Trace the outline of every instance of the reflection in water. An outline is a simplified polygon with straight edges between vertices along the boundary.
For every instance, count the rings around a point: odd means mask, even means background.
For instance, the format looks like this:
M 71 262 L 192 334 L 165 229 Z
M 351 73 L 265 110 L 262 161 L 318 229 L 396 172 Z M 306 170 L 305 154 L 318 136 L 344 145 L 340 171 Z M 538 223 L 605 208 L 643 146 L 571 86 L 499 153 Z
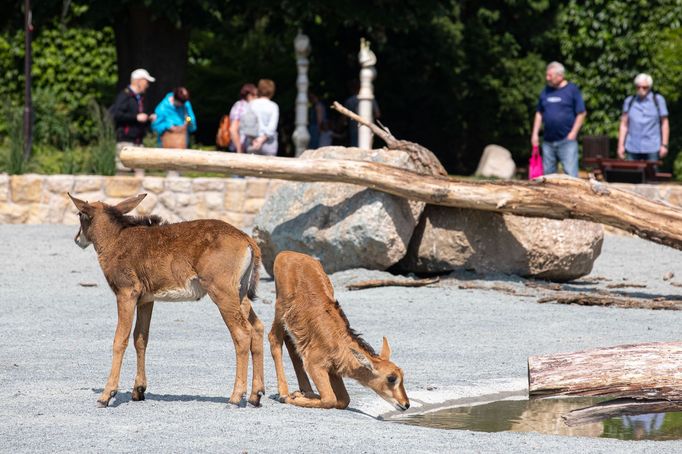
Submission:
M 573 410 L 591 406 L 603 401 L 603 398 L 579 397 L 581 398 L 559 398 L 535 400 L 503 400 L 485 404 L 450 408 L 423 414 L 410 415 L 396 420 L 401 423 L 445 429 L 460 429 L 487 432 L 513 431 L 518 432 L 535 432 L 559 435 L 615 438 L 625 440 L 669 440 L 682 439 L 682 412 L 658 413 L 619 416 L 596 422 L 570 427 L 563 421 L 562 416 Z

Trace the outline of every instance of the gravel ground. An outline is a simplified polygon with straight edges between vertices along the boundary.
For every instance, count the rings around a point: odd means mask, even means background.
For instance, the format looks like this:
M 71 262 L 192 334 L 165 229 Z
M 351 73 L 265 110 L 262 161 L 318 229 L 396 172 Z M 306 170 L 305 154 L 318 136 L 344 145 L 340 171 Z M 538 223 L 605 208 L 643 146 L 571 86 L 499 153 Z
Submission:
M 109 372 L 116 311 L 113 295 L 108 289 L 92 249 L 81 251 L 72 241 L 76 227 L 52 225 L 0 225 L 0 451 L 5 452 L 316 452 L 444 452 L 681 452 L 682 442 L 624 442 L 615 440 L 506 432 L 492 433 L 432 429 L 405 425 L 376 418 L 390 415 L 391 407 L 369 391 L 350 381 L 351 407 L 347 411 L 299 409 L 265 398 L 261 408 L 233 408 L 226 403 L 234 377 L 234 351 L 229 335 L 213 303 L 207 297 L 195 303 L 156 303 L 147 355 L 148 393 L 145 402 L 132 402 L 130 393 L 135 367 L 134 347 L 130 344 L 123 363 L 121 390 L 109 409 L 99 409 L 94 405 Z M 333 275 L 337 295 L 353 327 L 378 349 L 383 334 L 392 342 L 393 360 L 405 370 L 407 391 L 416 412 L 420 405 L 524 389 L 527 356 L 628 343 L 678 340 L 682 312 L 537 304 L 537 297 L 553 291 L 528 287 L 522 279 L 500 276 L 453 275 L 436 286 L 424 288 L 381 288 L 350 292 L 343 289 L 346 282 L 387 276 L 379 272 L 352 270 Z M 613 289 L 625 295 L 657 297 L 679 296 L 682 292 L 662 276 L 678 270 L 682 252 L 635 238 L 608 236 L 590 279 L 562 286 L 567 291 L 603 288 L 612 283 L 642 283 L 647 287 Z M 255 310 L 269 329 L 273 314 L 274 284 L 264 273 Z M 267 348 L 265 363 L 267 395 L 276 393 L 275 371 Z M 476 288 L 462 289 L 463 283 L 477 287 L 506 285 L 518 294 Z

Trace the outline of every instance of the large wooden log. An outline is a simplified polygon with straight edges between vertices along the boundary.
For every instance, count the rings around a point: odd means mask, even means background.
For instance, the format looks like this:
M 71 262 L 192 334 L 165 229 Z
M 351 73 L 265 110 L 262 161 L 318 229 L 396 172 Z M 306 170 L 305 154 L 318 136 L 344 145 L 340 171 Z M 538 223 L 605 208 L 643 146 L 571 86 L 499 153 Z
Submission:
M 607 184 L 557 175 L 543 177 L 530 181 L 517 182 L 458 179 L 425 175 L 378 163 L 346 160 L 318 159 L 297 159 L 190 150 L 173 150 L 127 147 L 121 151 L 121 160 L 127 167 L 204 171 L 301 181 L 325 181 L 357 184 L 406 198 L 438 205 L 481 210 L 525 216 L 558 219 L 572 218 L 601 223 L 622 229 L 649 240 L 682 250 L 682 210 L 611 187 Z
M 659 399 L 674 401 L 682 401 L 682 342 L 656 343 L 625 345 L 568 353 L 529 357 L 528 362 L 529 397 L 533 398 L 555 396 L 607 396 L 616 398 L 623 397 L 652 400 Z

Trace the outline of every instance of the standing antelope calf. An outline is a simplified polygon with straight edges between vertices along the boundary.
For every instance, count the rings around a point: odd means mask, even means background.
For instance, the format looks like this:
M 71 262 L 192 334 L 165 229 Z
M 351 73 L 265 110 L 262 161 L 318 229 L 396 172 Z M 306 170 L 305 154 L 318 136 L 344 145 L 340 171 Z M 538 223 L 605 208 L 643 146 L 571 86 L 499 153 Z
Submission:
M 391 352 L 387 339 L 383 337 L 383 346 L 379 355 L 350 328 L 347 318 L 334 297 L 332 284 L 318 261 L 307 255 L 286 250 L 277 255 L 274 264 L 274 273 L 276 288 L 276 303 L 274 320 L 269 336 L 272 355 L 275 363 L 280 401 L 303 407 L 344 409 L 349 405 L 350 399 L 341 377 L 350 377 L 370 388 L 399 410 L 407 410 L 410 405 L 404 388 L 402 370 L 389 360 Z M 282 342 L 287 346 L 301 391 L 289 394 L 282 358 Z M 314 395 L 306 372 L 310 375 L 320 395 Z
M 144 400 L 147 383 L 145 371 L 145 353 L 154 301 L 195 301 L 208 294 L 216 305 L 231 335 L 236 351 L 236 376 L 233 391 L 229 400 L 232 404 L 240 404 L 246 392 L 248 356 L 250 350 L 253 362 L 252 390 L 248 402 L 259 407 L 261 397 L 264 393 L 263 374 L 263 325 L 254 312 L 249 299 L 255 297 L 260 261 L 260 250 L 252 238 L 229 224 L 216 220 L 203 220 L 166 224 L 157 216 L 135 217 L 124 215 L 136 207 L 147 194 L 142 194 L 112 206 L 99 202 L 89 203 L 68 195 L 78 210 L 80 228 L 74 240 L 83 249 L 93 243 L 104 275 L 117 300 L 118 321 L 113 344 L 113 357 L 110 375 L 98 402 L 99 406 L 106 407 L 118 389 L 122 360 L 130 335 L 135 309 L 137 314 L 133 338 L 137 354 L 137 370 L 132 395 L 134 401 Z

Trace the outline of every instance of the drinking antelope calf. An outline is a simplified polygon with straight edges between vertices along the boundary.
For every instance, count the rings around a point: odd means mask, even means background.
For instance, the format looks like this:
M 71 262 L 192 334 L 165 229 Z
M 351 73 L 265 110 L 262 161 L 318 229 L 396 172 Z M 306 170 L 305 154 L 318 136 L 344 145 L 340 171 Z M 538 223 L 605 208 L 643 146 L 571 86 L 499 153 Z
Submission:
M 274 264 L 274 273 L 276 288 L 276 303 L 274 320 L 269 336 L 271 351 L 276 368 L 280 401 L 303 407 L 344 409 L 349 405 L 350 399 L 341 377 L 350 377 L 371 389 L 399 410 L 407 410 L 410 405 L 404 388 L 402 370 L 389 360 L 391 349 L 385 336 L 379 356 L 351 327 L 345 315 L 334 296 L 332 284 L 318 261 L 310 256 L 296 252 L 286 251 L 277 255 Z M 301 391 L 289 394 L 282 358 L 282 343 L 287 345 Z M 320 395 L 314 394 L 307 373 L 311 377 Z
M 136 217 L 125 215 L 140 203 L 146 194 L 130 198 L 113 207 L 101 202 L 87 203 L 68 194 L 78 210 L 80 228 L 74 240 L 83 249 L 93 243 L 102 270 L 111 289 L 115 293 L 118 310 L 118 321 L 113 344 L 113 357 L 110 375 L 98 402 L 99 406 L 106 407 L 118 389 L 122 360 L 130 335 L 135 310 L 137 315 L 133 337 L 137 355 L 137 368 L 132 395 L 134 401 L 144 400 L 147 383 L 145 371 L 145 353 L 154 301 L 195 301 L 208 294 L 216 305 L 231 335 L 236 351 L 236 376 L 233 390 L 229 402 L 240 405 L 246 389 L 249 350 L 253 361 L 252 389 L 248 402 L 259 407 L 261 397 L 264 393 L 263 374 L 263 325 L 254 312 L 249 299 L 255 297 L 260 261 L 260 250 L 252 238 L 229 224 L 216 220 L 200 220 L 168 224 L 162 223 L 158 216 Z

